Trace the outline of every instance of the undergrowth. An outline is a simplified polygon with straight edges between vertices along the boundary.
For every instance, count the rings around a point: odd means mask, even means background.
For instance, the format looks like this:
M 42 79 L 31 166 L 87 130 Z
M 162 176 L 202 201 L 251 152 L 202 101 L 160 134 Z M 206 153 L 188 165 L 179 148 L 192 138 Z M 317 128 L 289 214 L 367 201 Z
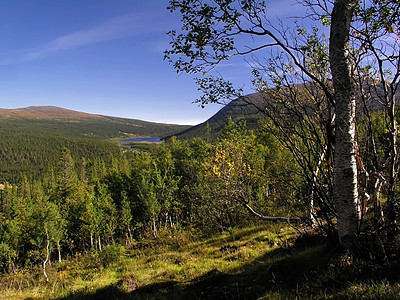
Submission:
M 138 241 L 127 247 L 112 245 L 104 247 L 102 251 L 95 251 L 57 263 L 53 262 L 48 268 L 49 282 L 45 281 L 39 266 L 21 270 L 14 274 L 2 275 L 0 283 L 0 299 L 191 299 L 371 299 L 392 299 L 400 297 L 400 284 L 395 280 L 389 280 L 382 275 L 374 276 L 373 271 L 365 267 L 368 263 L 356 259 L 348 253 L 330 246 L 323 238 L 313 235 L 300 236 L 291 228 L 280 225 L 270 225 L 241 228 L 234 228 L 224 233 L 200 237 L 195 229 L 187 229 L 176 232 L 165 232 L 158 238 Z

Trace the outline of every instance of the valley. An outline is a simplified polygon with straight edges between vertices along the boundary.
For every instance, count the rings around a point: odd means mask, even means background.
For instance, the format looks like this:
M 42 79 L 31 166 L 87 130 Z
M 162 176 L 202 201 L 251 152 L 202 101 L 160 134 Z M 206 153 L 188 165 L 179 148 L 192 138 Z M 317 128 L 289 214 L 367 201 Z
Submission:
M 4 108 L 0 108 L 0 299 L 239 299 L 400 299 L 400 9 L 399 0 L 346 0 L 264 1 L 260 0 L 198 1 L 38 1 L 9 1 L 2 4 L 0 33 L 3 42 L 0 54 L 1 97 Z M 206 120 L 194 126 L 122 118 L 117 116 L 142 116 L 150 120 Z M 34 103 L 50 103 L 58 106 L 28 106 Z M 190 102 L 203 110 L 194 112 Z M 82 111 L 59 107 L 66 105 Z
M 250 95 L 245 99 L 236 99 L 204 123 L 194 126 L 162 124 L 66 111 L 59 108 L 37 107 L 22 115 L 17 112 L 0 115 L 0 218 L 0 244 L 1 296 L 11 299 L 165 299 L 209 298 L 228 299 L 252 299 L 311 298 L 316 299 L 358 297 L 391 299 L 399 293 L 398 262 L 395 258 L 385 267 L 368 262 L 371 255 L 377 262 L 381 256 L 380 249 L 369 249 L 367 254 L 361 251 L 351 255 L 335 246 L 334 218 L 329 215 L 318 215 L 319 226 L 310 227 L 308 185 L 304 173 L 289 146 L 283 147 L 278 133 L 261 111 L 266 110 L 256 95 Z M 363 120 L 359 125 L 361 143 L 366 140 Z M 377 111 L 371 114 L 377 123 L 383 118 L 383 112 Z M 325 207 L 318 203 L 313 208 L 319 213 L 326 213 Z M 289 118 L 288 125 L 298 124 Z
M 51 165 L 56 165 L 58 160 L 60 150 L 64 147 L 68 147 L 77 161 L 85 158 L 90 160 L 99 157 L 119 156 L 119 140 L 123 139 L 173 135 L 191 126 L 155 123 L 137 120 L 97 115 L 79 112 L 56 107 L 42 106 L 44 107 L 32 107 L 17 109 L 0 109 L 0 162 L 0 182 L 16 182 L 22 174 L 35 177 L 41 174 Z

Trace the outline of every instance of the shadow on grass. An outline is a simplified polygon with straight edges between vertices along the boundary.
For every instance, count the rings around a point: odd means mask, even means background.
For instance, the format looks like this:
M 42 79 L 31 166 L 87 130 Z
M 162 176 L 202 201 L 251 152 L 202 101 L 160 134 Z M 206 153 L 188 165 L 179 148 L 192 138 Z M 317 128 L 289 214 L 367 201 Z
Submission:
M 229 273 L 223 273 L 215 269 L 190 281 L 185 282 L 169 281 L 138 287 L 134 286 L 130 288 L 131 292 L 126 292 L 126 282 L 120 282 L 97 291 L 91 294 L 86 291 L 77 292 L 63 299 L 257 299 L 261 297 L 269 298 L 295 298 L 298 294 L 298 288 L 307 280 L 308 276 L 314 276 L 321 269 L 327 266 L 335 251 L 321 242 L 311 247 L 297 246 L 286 249 L 275 249 Z
M 268 240 L 265 236 L 265 229 L 261 229 L 257 226 L 253 227 L 235 230 L 235 232 L 231 234 L 226 234 L 224 235 L 218 232 L 214 236 L 212 235 L 201 240 L 193 243 L 190 246 L 186 247 L 189 251 L 197 249 L 203 247 L 203 246 L 208 247 L 212 247 L 221 248 L 229 242 L 234 242 L 239 240 L 245 243 L 251 240 L 255 239 L 259 241 Z M 277 226 L 275 231 L 279 231 L 280 227 Z M 254 235 L 258 234 L 261 236 L 255 237 Z M 274 230 L 267 230 L 270 232 L 274 232 Z M 276 236 L 279 234 L 271 234 Z M 275 244 L 272 241 L 271 245 Z M 275 242 L 275 237 L 273 239 Z

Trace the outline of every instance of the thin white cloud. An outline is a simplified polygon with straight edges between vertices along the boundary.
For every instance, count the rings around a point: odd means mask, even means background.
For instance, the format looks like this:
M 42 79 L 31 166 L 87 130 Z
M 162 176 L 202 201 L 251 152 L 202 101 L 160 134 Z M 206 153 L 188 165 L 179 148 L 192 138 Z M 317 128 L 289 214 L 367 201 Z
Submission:
M 223 68 L 238 67 L 244 67 L 242 66 L 246 64 L 242 62 L 240 63 L 228 63 L 224 62 L 226 63 L 221 63 L 216 67 L 219 68 Z
M 93 27 L 74 32 L 54 39 L 47 43 L 29 50 L 25 51 L 19 56 L 12 58 L 3 59 L 0 63 L 2 65 L 26 62 L 39 59 L 51 54 L 62 51 L 80 47 L 96 43 L 106 42 L 139 35 L 148 34 L 149 32 L 158 31 L 157 21 L 156 23 L 153 16 L 148 16 L 141 14 L 140 15 L 131 13 L 123 15 L 113 18 Z

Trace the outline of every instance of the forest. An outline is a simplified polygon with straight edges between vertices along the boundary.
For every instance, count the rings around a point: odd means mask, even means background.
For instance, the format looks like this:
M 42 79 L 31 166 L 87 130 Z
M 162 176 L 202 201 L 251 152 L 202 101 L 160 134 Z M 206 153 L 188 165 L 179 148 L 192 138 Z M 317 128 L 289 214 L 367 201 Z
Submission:
M 51 164 L 58 161 L 60 149 L 65 146 L 72 152 L 77 162 L 81 162 L 82 158 L 91 159 L 98 157 L 119 156 L 119 147 L 114 143 L 93 139 L 75 138 L 67 136 L 56 136 L 48 134 L 32 134 L 20 132 L 12 134 L 2 134 L 2 139 L 0 143 L 0 155 L 1 161 L 0 182 L 5 182 L 14 183 L 18 182 L 20 175 L 23 174 L 31 178 L 38 178 L 46 169 Z
M 392 299 L 399 296 L 400 234 L 398 95 L 400 72 L 400 6 L 398 1 L 358 1 L 354 0 L 318 1 L 300 1 L 308 10 L 306 18 L 318 25 L 307 27 L 297 21 L 292 29 L 269 21 L 265 1 L 169 1 L 168 10 L 181 16 L 182 28 L 169 31 L 170 47 L 164 53 L 177 72 L 200 75 L 196 80 L 202 95 L 196 101 L 201 107 L 210 103 L 230 103 L 250 106 L 263 118 L 256 124 L 227 118 L 221 131 L 216 136 L 214 124 L 205 124 L 201 137 L 181 139 L 173 136 L 154 148 L 119 149 L 111 155 L 79 157 L 65 144 L 59 149 L 57 164 L 50 165 L 38 175 L 22 174 L 18 180 L 6 182 L 1 186 L 0 269 L 9 276 L 5 282 L 11 290 L 20 271 L 40 268 L 42 287 L 53 280 L 53 291 L 57 285 L 67 298 L 85 296 L 106 297 L 107 293 L 125 298 L 185 298 L 204 295 L 225 299 L 292 298 L 341 298 Z M 213 70 L 236 56 L 249 61 L 254 94 L 248 96 Z M 79 285 L 96 278 L 96 270 L 113 278 L 92 290 Z M 75 291 L 68 291 L 63 276 L 72 272 L 77 278 Z M 79 263 L 84 263 L 87 269 L 79 270 Z M 146 272 L 155 275 L 148 279 Z
M 29 115 L 8 116 L 5 112 L 0 112 L 0 134 L 2 138 L 0 142 L 0 183 L 6 182 L 15 183 L 22 172 L 29 177 L 38 177 L 50 164 L 54 165 L 58 160 L 60 148 L 66 147 L 70 150 L 76 161 L 80 162 L 82 158 L 91 159 L 98 157 L 104 158 L 119 155 L 119 149 L 118 140 L 135 136 L 168 136 L 185 129 L 189 126 L 164 124 L 87 114 L 83 117 L 74 112 L 64 110 L 54 107 L 47 108 L 47 113 L 53 113 L 54 117 L 44 117 L 39 113 L 47 107 L 39 107 Z M 9 115 L 14 111 L 10 110 Z
M 64 256 L 72 256 L 94 250 L 101 250 L 103 246 L 116 243 L 127 245 L 150 233 L 157 238 L 158 231 L 183 226 L 198 226 L 211 231 L 217 229 L 221 231 L 244 224 L 248 217 L 243 203 L 266 214 L 279 212 L 285 215 L 300 216 L 305 214 L 302 203 L 302 185 L 297 168 L 293 163 L 289 152 L 284 150 L 273 136 L 260 130 L 248 131 L 244 123 L 236 124 L 229 119 L 217 142 L 211 143 L 199 138 L 182 142 L 173 137 L 169 143 L 161 145 L 155 153 L 140 151 L 121 152 L 107 160 L 99 158 L 75 162 L 69 149 L 65 147 L 60 150 L 58 164 L 47 168 L 41 177 L 31 180 L 24 174 L 16 184 L 4 184 L 1 191 L 1 271 L 11 272 L 31 264 L 45 264 L 51 260 L 61 261 Z M 292 188 L 284 188 L 284 183 Z
M 134 149 L 121 149 L 115 156 L 76 160 L 69 149 L 64 147 L 59 150 L 58 164 L 48 167 L 39 177 L 21 175 L 17 182 L 0 186 L 1 219 L 0 236 L 0 265 L 2 273 L 16 276 L 25 270 L 40 270 L 43 279 L 37 282 L 57 282 L 59 274 L 54 272 L 54 266 L 62 272 L 65 267 L 81 257 L 96 265 L 95 261 L 100 259 L 100 270 L 120 261 L 126 251 L 157 246 L 139 246 L 148 241 L 161 242 L 171 235 L 180 241 L 191 231 L 194 240 L 217 233 L 235 232 L 261 224 L 258 220 L 283 223 L 276 232 L 285 232 L 285 239 L 311 239 L 311 245 L 317 245 L 316 252 L 320 251 L 320 239 L 329 246 L 337 244 L 337 234 L 332 228 L 335 223 L 334 216 L 328 214 L 324 203 L 315 201 L 312 213 L 310 209 L 310 185 L 293 155 L 270 130 L 272 124 L 260 123 L 257 129 L 248 129 L 245 122 L 234 123 L 229 117 L 216 140 L 198 138 L 179 140 L 174 137 L 149 151 Z M 373 259 L 373 263 L 385 264 L 383 254 L 397 253 L 392 243 L 381 235 L 379 248 L 366 248 L 356 253 L 355 259 Z M 377 145 L 383 159 L 386 133 L 383 126 L 384 112 L 377 112 L 370 116 L 375 120 Z M 364 117 L 359 120 L 360 146 L 369 141 L 366 132 L 368 122 Z M 365 222 L 372 222 L 375 217 L 373 209 L 365 216 Z M 266 240 L 269 247 L 280 243 L 271 238 Z M 220 249 L 238 249 L 231 242 Z M 388 190 L 382 189 L 382 195 L 386 194 Z M 357 272 L 365 272 L 365 266 Z M 360 238 L 359 243 L 368 243 Z M 294 229 L 287 234 L 288 227 Z M 263 230 L 269 227 L 264 223 Z M 306 258 L 303 263 L 309 264 Z

